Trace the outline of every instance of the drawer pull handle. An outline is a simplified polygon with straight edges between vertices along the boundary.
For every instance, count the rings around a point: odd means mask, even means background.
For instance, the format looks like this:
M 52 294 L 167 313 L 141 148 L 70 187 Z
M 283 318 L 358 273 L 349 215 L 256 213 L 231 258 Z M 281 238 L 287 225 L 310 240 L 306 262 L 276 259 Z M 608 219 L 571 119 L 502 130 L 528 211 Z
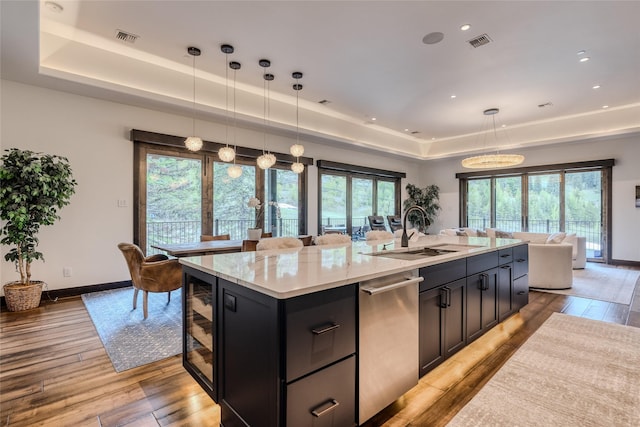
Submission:
M 519 290 L 518 295 L 523 295 L 527 292 L 523 291 L 520 291 Z
M 402 281 L 378 287 L 372 286 L 361 286 L 361 290 L 369 295 L 373 295 L 386 292 L 402 287 L 422 282 L 425 278 L 421 277 L 413 277 L 407 278 Z
M 320 335 L 331 331 L 336 329 L 340 327 L 340 324 L 333 323 L 333 324 L 323 328 L 318 328 L 312 329 L 312 333 L 316 335 Z
M 504 265 L 500 267 L 503 269 L 511 269 L 511 266 L 509 265 Z
M 340 405 L 338 401 L 334 399 L 330 399 L 330 400 L 324 403 L 317 408 L 311 411 L 311 414 L 315 416 L 316 417 L 320 417 L 335 409 L 335 408 Z M 327 404 L 331 405 L 324 409 L 319 411 L 320 410 L 318 409 Z
M 527 260 L 523 258 L 519 258 L 515 261 L 520 262 L 524 262 Z
M 501 258 L 507 258 L 511 256 L 512 255 L 506 254 L 500 255 Z

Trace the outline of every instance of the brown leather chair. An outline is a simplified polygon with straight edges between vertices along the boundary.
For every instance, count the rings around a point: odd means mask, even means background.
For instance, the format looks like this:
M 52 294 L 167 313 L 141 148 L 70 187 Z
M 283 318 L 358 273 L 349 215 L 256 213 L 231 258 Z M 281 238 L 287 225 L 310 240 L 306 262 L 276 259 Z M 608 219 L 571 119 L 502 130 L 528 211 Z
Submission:
M 248 251 L 256 251 L 256 247 L 259 240 L 243 240 L 242 243 L 241 251 L 243 252 Z
M 123 253 L 129 269 L 134 289 L 133 302 L 133 309 L 135 310 L 137 306 L 137 297 L 139 289 L 143 291 L 143 311 L 144 319 L 148 318 L 148 292 L 168 292 L 168 302 L 170 302 L 171 292 L 181 287 L 182 283 L 182 268 L 177 259 L 170 259 L 165 255 L 158 254 L 146 257 L 137 245 L 126 243 L 121 243 L 117 246 Z
M 304 236 L 300 236 L 298 237 L 302 242 L 304 247 L 305 246 L 311 246 L 313 242 L 313 236 L 311 235 L 308 235 Z
M 222 235 L 201 235 L 200 237 L 200 241 L 202 242 L 207 241 L 226 240 L 230 240 L 230 234 L 224 234 Z

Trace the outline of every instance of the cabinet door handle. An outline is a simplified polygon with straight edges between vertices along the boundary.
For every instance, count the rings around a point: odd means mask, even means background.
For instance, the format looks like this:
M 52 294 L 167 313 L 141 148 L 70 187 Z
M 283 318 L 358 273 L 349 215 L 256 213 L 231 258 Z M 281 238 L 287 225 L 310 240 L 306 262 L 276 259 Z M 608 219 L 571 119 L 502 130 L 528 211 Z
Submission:
M 479 289 L 483 291 L 485 291 L 489 289 L 489 287 L 487 283 L 488 281 L 488 275 L 485 273 L 481 273 L 480 276 Z
M 450 307 L 451 305 L 451 288 L 447 287 L 445 287 L 447 295 L 447 307 Z
M 520 291 L 516 294 L 519 295 L 523 295 L 527 292 L 523 291 Z
M 338 401 L 334 399 L 331 399 L 319 406 L 315 409 L 311 411 L 311 414 L 316 417 L 320 417 L 335 409 L 335 408 L 340 405 Z M 319 409 L 325 405 L 328 404 L 330 405 L 324 409 L 320 410 Z
M 446 308 L 447 306 L 447 294 L 448 296 L 447 289 L 449 288 L 445 287 L 441 287 L 440 290 L 439 294 L 440 298 L 439 307 L 442 308 Z
M 525 262 L 526 260 L 522 258 L 519 258 L 515 261 L 520 262 Z
M 503 269 L 511 269 L 511 266 L 509 265 L 505 265 L 500 267 Z
M 316 328 L 312 329 L 312 333 L 316 335 L 320 335 L 331 331 L 336 329 L 340 327 L 340 324 L 334 323 L 330 324 L 330 325 L 323 328 Z

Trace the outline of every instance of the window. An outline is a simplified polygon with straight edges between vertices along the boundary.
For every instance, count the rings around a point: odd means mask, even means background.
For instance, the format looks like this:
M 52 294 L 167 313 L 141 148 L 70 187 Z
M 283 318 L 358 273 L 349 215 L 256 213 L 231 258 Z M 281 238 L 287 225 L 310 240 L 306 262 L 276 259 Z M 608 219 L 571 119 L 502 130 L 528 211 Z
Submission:
M 368 215 L 379 215 L 383 216 L 400 214 L 400 180 L 407 174 L 319 160 L 317 164 L 319 172 L 319 209 L 318 234 L 322 234 L 336 232 L 350 234 L 355 239 L 364 238 L 364 233 L 369 230 Z
M 230 164 L 219 161 L 215 152 L 222 144 L 206 142 L 204 149 L 196 153 L 189 152 L 183 146 L 184 138 L 133 130 L 131 137 L 135 144 L 134 159 L 134 241 L 149 255 L 157 252 L 152 246 L 156 244 L 199 242 L 201 234 L 230 234 L 233 240 L 247 239 L 247 229 L 255 225 L 255 210 L 246 206 L 250 197 L 258 197 L 262 203 L 266 203 L 263 230 L 277 236 L 306 234 L 306 179 L 307 169 L 301 174 L 296 174 L 290 170 L 290 162 L 296 161 L 292 156 L 276 153 L 279 161 L 273 168 L 263 171 L 255 166 L 255 158 L 263 151 L 237 147 L 237 163 L 244 171 L 238 179 L 228 178 L 227 171 Z M 300 163 L 312 164 L 312 159 L 300 157 Z
M 591 260 L 605 260 L 610 252 L 610 236 L 609 225 L 611 221 L 610 202 L 611 186 L 611 172 L 614 160 L 606 160 L 483 172 L 460 173 L 455 176 L 460 179 L 461 213 L 461 224 L 469 227 L 483 229 L 491 226 L 505 231 L 524 231 L 546 233 L 561 231 L 587 237 L 587 257 Z

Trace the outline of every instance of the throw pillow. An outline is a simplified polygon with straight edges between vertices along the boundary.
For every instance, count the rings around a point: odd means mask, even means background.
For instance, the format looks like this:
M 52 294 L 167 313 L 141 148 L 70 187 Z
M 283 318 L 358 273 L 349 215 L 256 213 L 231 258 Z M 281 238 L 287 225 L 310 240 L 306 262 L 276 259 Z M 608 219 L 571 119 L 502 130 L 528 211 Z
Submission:
M 485 231 L 481 230 L 478 230 L 476 231 L 477 237 L 487 237 L 487 233 Z
M 566 234 L 567 233 L 561 232 L 556 232 L 558 233 L 554 233 L 550 234 L 546 241 L 547 244 L 557 244 L 562 243 L 565 238 Z
M 498 238 L 513 238 L 513 236 L 511 232 L 507 232 L 499 230 L 496 230 L 495 233 L 495 237 Z
M 467 237 L 467 235 L 465 231 L 461 231 L 457 230 L 456 232 L 456 236 Z
M 477 230 L 472 228 L 463 228 L 462 230 L 465 232 L 466 236 L 472 237 L 476 237 L 477 235 Z

